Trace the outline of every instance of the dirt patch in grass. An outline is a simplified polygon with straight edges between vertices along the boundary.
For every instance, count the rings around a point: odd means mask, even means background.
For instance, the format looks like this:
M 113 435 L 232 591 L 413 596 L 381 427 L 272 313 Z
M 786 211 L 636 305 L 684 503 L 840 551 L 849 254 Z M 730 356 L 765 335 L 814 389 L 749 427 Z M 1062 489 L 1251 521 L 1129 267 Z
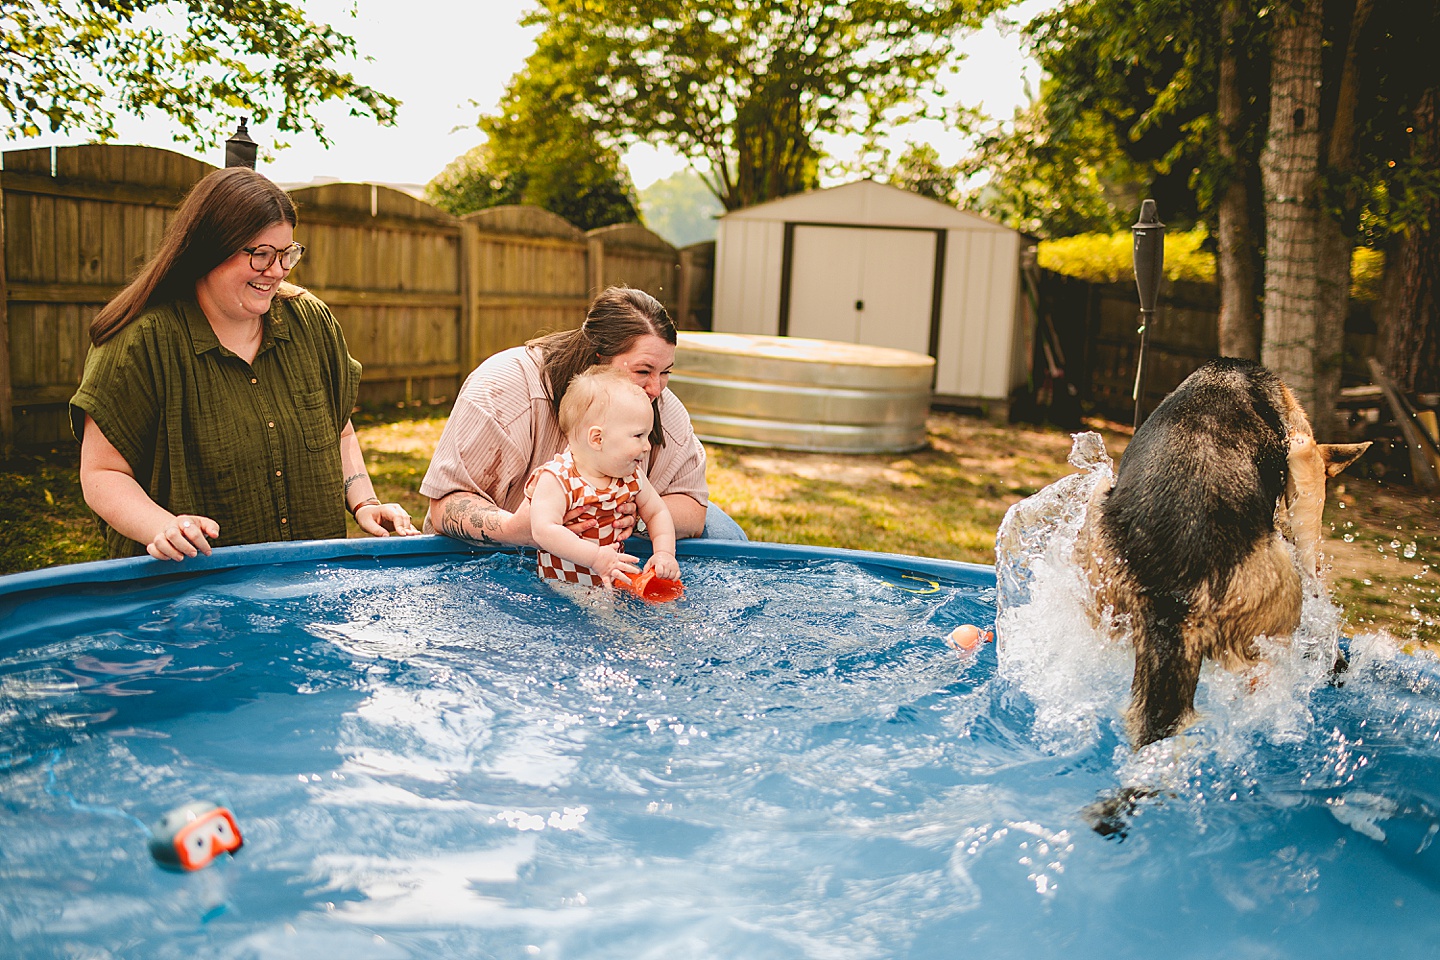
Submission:
M 1332 480 L 1325 510 L 1325 539 L 1321 547 L 1327 580 L 1353 631 L 1384 630 L 1407 647 L 1424 644 L 1440 650 L 1440 509 L 1440 503 L 1411 487 L 1388 485 L 1379 480 Z

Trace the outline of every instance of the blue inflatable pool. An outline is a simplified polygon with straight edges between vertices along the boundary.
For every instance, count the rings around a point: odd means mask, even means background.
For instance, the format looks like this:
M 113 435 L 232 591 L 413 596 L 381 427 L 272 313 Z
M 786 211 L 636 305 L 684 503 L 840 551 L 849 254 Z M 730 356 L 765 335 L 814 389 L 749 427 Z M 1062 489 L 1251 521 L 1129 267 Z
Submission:
M 943 641 L 958 623 L 994 624 L 994 568 L 893 555 L 733 542 L 682 543 L 685 598 L 671 605 L 575 600 L 538 581 L 531 556 L 428 537 L 231 548 L 181 566 L 146 560 L 83 564 L 0 579 L 0 955 L 22 957 L 425 957 L 1065 958 L 1433 956 L 1439 934 L 1440 676 L 1432 662 L 1353 644 L 1346 683 L 1288 693 L 1285 734 L 1231 723 L 1219 692 L 1206 701 L 1208 718 L 1179 740 L 1132 755 L 1117 716 L 1129 681 L 1123 664 L 1093 680 L 1106 701 L 1089 727 L 1060 732 L 991 644 L 964 658 Z M 150 854 L 151 827 L 168 811 L 202 800 L 232 812 L 244 846 L 194 873 L 161 868 Z

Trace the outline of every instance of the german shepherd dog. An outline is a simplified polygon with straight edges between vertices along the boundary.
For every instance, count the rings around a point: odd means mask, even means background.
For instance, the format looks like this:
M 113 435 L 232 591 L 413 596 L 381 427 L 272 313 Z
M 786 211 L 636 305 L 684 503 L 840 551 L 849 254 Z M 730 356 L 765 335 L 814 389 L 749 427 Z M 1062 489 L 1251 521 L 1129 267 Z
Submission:
M 1255 362 L 1223 358 L 1203 365 L 1167 396 L 1135 434 L 1122 457 L 1113 485 L 1096 488 L 1076 542 L 1075 555 L 1093 587 L 1092 619 L 1133 641 L 1136 655 L 1127 725 L 1134 750 L 1174 734 L 1193 721 L 1195 692 L 1203 659 L 1214 659 L 1230 670 L 1244 670 L 1259 661 L 1256 637 L 1289 638 L 1299 625 L 1303 596 L 1302 569 L 1307 579 L 1318 575 L 1319 543 L 1326 482 L 1363 454 L 1370 444 L 1318 445 L 1303 409 L 1279 377 Z

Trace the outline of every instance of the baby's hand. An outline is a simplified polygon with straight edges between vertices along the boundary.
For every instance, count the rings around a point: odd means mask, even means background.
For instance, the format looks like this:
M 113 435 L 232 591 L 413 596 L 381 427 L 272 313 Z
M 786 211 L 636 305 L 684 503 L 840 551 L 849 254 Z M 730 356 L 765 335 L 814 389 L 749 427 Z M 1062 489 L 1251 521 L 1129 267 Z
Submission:
M 656 576 L 664 579 L 675 580 L 680 578 L 680 570 L 677 560 L 673 554 L 662 552 L 654 552 L 647 564 L 647 568 L 653 568 Z
M 639 573 L 638 558 L 621 552 L 616 545 L 599 546 L 595 561 L 589 565 L 593 573 L 600 577 L 607 587 L 613 587 L 618 579 L 622 585 L 628 584 L 631 576 Z

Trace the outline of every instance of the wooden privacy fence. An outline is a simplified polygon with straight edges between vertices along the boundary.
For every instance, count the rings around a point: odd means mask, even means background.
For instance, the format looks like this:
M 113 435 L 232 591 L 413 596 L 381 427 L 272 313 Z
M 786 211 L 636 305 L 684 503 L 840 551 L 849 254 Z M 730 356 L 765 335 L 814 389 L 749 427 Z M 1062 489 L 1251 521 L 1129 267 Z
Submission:
M 640 224 L 623 224 L 585 232 L 537 207 L 503 206 L 458 218 L 401 192 L 372 184 L 335 183 L 292 190 L 301 223 L 296 235 L 308 250 L 291 277 L 328 303 L 344 328 L 351 353 L 366 366 L 360 395 L 366 403 L 452 397 L 464 376 L 485 357 L 543 332 L 578 327 L 591 296 L 610 283 L 626 283 L 660 298 L 682 329 L 708 326 L 713 244 L 678 250 Z M 157 248 L 164 230 L 190 186 L 215 167 L 169 151 L 146 147 L 91 145 L 3 152 L 0 191 L 0 446 L 70 440 L 66 407 L 83 371 L 90 320 Z

